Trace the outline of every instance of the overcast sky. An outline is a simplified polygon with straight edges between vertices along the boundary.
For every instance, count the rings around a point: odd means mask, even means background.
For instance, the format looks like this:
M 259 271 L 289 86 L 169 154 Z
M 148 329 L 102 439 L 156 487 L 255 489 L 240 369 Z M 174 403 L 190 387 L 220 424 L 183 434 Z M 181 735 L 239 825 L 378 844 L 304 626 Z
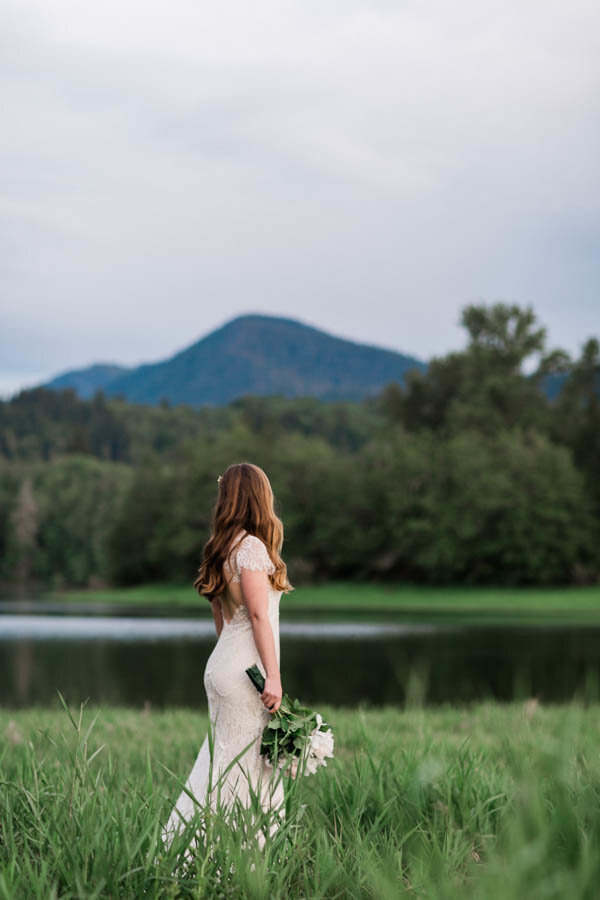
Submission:
M 465 344 L 458 317 L 465 303 L 502 300 L 533 306 L 549 333 L 549 342 L 577 353 L 584 338 L 600 332 L 600 5 L 597 0 L 370 2 L 143 0 L 4 0 L 0 13 L 3 140 L 0 145 L 1 218 L 0 394 L 45 379 L 63 370 L 105 360 L 129 364 L 165 358 L 238 314 L 254 312 L 291 316 L 335 334 L 428 358 Z

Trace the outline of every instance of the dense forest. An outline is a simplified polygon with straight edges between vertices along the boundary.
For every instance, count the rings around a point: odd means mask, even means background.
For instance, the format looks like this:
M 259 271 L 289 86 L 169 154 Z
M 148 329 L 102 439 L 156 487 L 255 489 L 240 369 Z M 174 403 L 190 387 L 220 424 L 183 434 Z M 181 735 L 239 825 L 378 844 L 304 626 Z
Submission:
M 0 579 L 6 583 L 43 583 L 51 586 L 137 583 L 152 580 L 191 581 L 197 569 L 217 491 L 217 477 L 230 462 L 253 461 L 263 467 L 271 479 L 285 531 L 284 554 L 292 583 L 333 578 L 432 583 L 559 584 L 599 581 L 600 577 L 600 345 L 590 337 L 575 360 L 559 349 L 546 349 L 546 333 L 530 308 L 497 304 L 465 307 L 461 316 L 467 337 L 465 349 L 431 360 L 426 370 L 409 372 L 404 385 L 391 382 L 379 394 L 361 402 L 326 402 L 313 398 L 258 397 L 246 395 L 222 407 L 142 406 L 97 392 L 91 400 L 80 400 L 73 390 L 30 389 L 0 404 Z

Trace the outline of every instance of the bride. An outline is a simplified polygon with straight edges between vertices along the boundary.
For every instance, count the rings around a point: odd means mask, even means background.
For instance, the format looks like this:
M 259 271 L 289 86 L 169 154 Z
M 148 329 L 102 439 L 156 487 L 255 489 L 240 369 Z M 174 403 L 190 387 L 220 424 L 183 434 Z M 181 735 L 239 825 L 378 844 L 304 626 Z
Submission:
M 162 832 L 163 843 L 169 847 L 176 833 L 181 831 L 198 807 L 229 809 L 239 801 L 247 808 L 257 796 L 263 810 L 275 813 L 271 833 L 278 827 L 277 816 L 284 817 L 284 790 L 280 772 L 270 767 L 260 752 L 261 735 L 272 714 L 279 709 L 282 696 L 280 669 L 279 604 L 282 593 L 294 590 L 288 580 L 286 566 L 279 554 L 283 543 L 283 524 L 274 511 L 274 498 L 269 480 L 261 467 L 248 463 L 231 464 L 219 479 L 218 495 L 212 518 L 211 536 L 204 547 L 202 563 L 194 587 L 210 601 L 218 639 L 204 669 L 204 685 L 208 701 L 210 726 L 185 785 L 194 799 L 183 789 Z M 255 663 L 265 678 L 264 692 L 260 695 L 244 671 Z M 264 846 L 265 839 L 261 832 L 258 836 L 259 846 Z M 185 857 L 191 858 L 189 846 Z

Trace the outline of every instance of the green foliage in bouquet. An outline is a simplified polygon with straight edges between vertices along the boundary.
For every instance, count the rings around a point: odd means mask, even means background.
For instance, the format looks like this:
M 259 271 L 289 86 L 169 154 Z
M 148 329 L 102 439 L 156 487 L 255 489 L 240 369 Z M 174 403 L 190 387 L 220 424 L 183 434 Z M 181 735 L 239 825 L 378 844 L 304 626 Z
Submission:
M 292 774 L 296 775 L 299 762 L 309 762 L 307 774 L 316 771 L 319 765 L 327 765 L 323 756 L 333 756 L 333 740 L 330 729 L 326 734 L 322 726 L 328 723 L 324 723 L 320 714 L 301 704 L 298 699 L 291 700 L 284 692 L 279 709 L 273 713 L 271 719 L 263 731 L 260 752 L 267 757 L 272 766 L 281 766 L 289 759 L 293 759 Z M 259 693 L 264 691 L 265 679 L 257 666 L 253 665 L 245 671 Z M 322 752 L 316 757 L 312 750 L 317 733 L 327 738 Z

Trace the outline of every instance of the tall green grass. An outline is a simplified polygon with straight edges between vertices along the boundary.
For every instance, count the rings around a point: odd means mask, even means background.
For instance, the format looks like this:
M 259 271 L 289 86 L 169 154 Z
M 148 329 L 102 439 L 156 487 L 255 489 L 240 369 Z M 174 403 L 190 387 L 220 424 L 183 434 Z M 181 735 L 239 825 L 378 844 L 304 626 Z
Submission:
M 342 709 L 319 707 L 336 732 L 336 758 L 317 774 L 294 783 L 288 794 L 285 820 L 262 851 L 254 846 L 241 818 L 237 829 L 218 815 L 209 819 L 208 846 L 201 839 L 192 865 L 184 866 L 184 853 L 202 820 L 201 816 L 165 850 L 159 835 L 207 731 L 207 715 L 191 710 L 152 711 L 104 707 L 69 709 L 0 710 L 0 898 L 187 897 L 210 898 L 378 898 L 417 897 L 495 900 L 514 898 L 597 898 L 600 881 L 600 705 L 541 706 L 532 700 L 508 705 L 489 703 L 464 708 Z

